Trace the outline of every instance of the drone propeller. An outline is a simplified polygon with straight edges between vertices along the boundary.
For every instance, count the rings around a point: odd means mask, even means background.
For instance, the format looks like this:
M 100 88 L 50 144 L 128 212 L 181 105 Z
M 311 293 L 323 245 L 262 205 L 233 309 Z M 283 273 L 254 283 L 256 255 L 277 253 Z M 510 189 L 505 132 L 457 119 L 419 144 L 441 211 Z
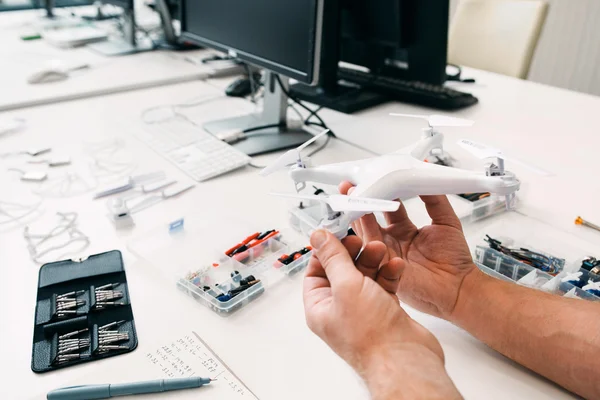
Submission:
M 479 159 L 495 158 L 508 161 L 514 163 L 531 170 L 533 172 L 543 176 L 549 176 L 553 175 L 552 173 L 532 165 L 513 157 L 508 156 L 500 150 L 466 139 L 462 139 L 457 143 L 463 148 Z
M 327 203 L 333 211 L 338 212 L 393 212 L 398 210 L 400 203 L 396 201 L 392 201 L 377 199 L 354 197 L 339 194 L 329 195 L 304 195 L 298 194 L 272 193 L 272 195 L 277 196 L 305 200 L 313 200 Z
M 267 176 L 277 171 L 286 167 L 291 164 L 298 163 L 302 163 L 301 152 L 303 150 L 316 141 L 330 132 L 330 130 L 326 129 L 318 135 L 314 137 L 297 148 L 288 151 L 281 156 L 273 163 L 269 165 L 260 172 L 260 176 Z
M 421 119 L 427 121 L 431 128 L 442 127 L 470 127 L 474 125 L 474 121 L 459 118 L 440 115 L 420 115 L 406 114 L 392 113 L 389 115 L 396 117 L 414 118 Z

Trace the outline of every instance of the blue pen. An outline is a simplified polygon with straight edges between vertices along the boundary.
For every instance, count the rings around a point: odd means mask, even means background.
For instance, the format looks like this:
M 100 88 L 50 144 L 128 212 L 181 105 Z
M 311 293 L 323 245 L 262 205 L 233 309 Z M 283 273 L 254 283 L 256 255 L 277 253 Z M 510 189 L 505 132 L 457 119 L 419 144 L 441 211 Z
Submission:
M 90 400 L 107 399 L 112 397 L 165 392 L 168 391 L 197 388 L 210 383 L 212 380 L 208 378 L 193 377 L 191 378 L 183 378 L 120 384 L 87 385 L 68 387 L 55 390 L 48 393 L 47 400 Z

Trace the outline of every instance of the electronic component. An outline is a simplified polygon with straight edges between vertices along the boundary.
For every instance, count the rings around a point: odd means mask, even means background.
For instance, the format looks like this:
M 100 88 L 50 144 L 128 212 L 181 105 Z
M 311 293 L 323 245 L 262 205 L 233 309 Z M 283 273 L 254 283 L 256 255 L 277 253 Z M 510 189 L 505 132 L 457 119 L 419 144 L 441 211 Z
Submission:
M 595 296 L 600 297 L 600 282 L 595 282 L 589 281 L 587 285 L 582 288 L 585 291 Z
M 591 273 L 596 275 L 600 275 L 600 261 L 593 257 L 590 257 L 585 259 L 582 263 L 581 268 Z
M 212 292 L 214 297 L 220 302 L 227 302 L 244 292 L 252 287 L 261 283 L 261 281 L 257 279 L 252 275 L 248 275 L 247 277 L 238 281 L 239 286 L 231 288 L 225 293 L 217 293 L 208 288 L 208 291 L 205 287 L 204 291 L 210 294 Z
M 28 172 L 23 172 L 20 179 L 23 181 L 28 182 L 41 182 L 47 179 L 48 175 L 45 171 L 26 171 Z
M 589 279 L 589 275 L 584 273 L 583 271 L 579 271 L 579 272 L 567 274 L 564 278 L 561 279 L 561 282 L 567 282 L 577 287 L 582 288 L 586 285 Z
M 28 161 L 28 163 L 33 164 L 45 164 L 49 167 L 56 167 L 68 165 L 72 162 L 69 156 L 54 156 L 54 157 L 47 159 L 33 159 Z
M 164 171 L 155 172 L 141 175 L 129 177 L 120 182 L 111 185 L 100 190 L 94 195 L 94 199 L 100 198 L 124 192 L 129 190 L 133 188 L 137 185 L 141 185 L 143 184 L 150 185 L 154 182 L 158 181 L 160 182 L 166 178 Z M 144 187 L 143 185 L 141 190 L 145 192 Z
M 137 134 L 138 138 L 161 156 L 165 158 L 197 181 L 203 181 L 229 172 L 247 165 L 252 160 L 247 155 L 224 143 L 202 129 L 180 118 L 175 118 L 162 122 L 149 124 L 145 130 Z
M 488 198 L 492 195 L 488 192 L 486 193 L 473 193 L 459 194 L 458 196 L 471 202 L 475 202 L 483 199 Z
M 485 241 L 489 246 L 492 249 L 509 256 L 521 262 L 548 273 L 552 275 L 555 275 L 562 271 L 566 260 L 555 257 L 536 251 L 530 250 L 526 248 L 510 248 L 502 245 L 500 241 L 492 238 L 488 235 L 486 235 Z
M 174 232 L 183 230 L 184 226 L 184 218 L 181 218 L 174 221 L 169 224 L 169 232 Z
M 226 251 L 225 254 L 227 256 L 235 259 L 240 262 L 242 262 L 249 257 L 248 251 L 253 248 L 257 251 L 261 251 L 256 247 L 268 241 L 269 239 L 274 238 L 280 234 L 280 232 L 276 230 L 269 230 L 261 233 L 257 232 L 249 236 L 241 242 Z M 255 258 L 258 254 L 254 254 Z
M 299 250 L 288 255 L 286 254 L 283 255 L 276 261 L 274 265 L 276 268 L 280 268 L 284 265 L 289 265 L 293 262 L 299 259 L 303 256 L 307 254 L 312 251 L 312 247 L 308 246 Z

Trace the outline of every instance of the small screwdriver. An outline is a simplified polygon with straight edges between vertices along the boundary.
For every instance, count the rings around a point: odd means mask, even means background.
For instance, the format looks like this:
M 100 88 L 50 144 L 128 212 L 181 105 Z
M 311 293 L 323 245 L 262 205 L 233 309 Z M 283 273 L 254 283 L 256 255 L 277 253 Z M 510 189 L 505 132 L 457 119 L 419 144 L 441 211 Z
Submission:
M 596 225 L 585 220 L 582 217 L 578 216 L 575 221 L 575 224 L 585 226 L 595 230 L 600 231 L 600 226 Z

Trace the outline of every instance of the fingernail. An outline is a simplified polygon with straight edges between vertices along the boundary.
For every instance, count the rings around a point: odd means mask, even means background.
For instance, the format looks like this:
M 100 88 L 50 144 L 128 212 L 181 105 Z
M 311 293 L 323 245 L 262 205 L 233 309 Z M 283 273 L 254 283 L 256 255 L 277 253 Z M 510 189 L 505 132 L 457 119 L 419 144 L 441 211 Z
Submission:
M 313 248 L 317 249 L 317 250 L 321 248 L 327 239 L 327 233 L 323 230 L 317 230 L 311 235 L 311 239 L 310 241 Z

